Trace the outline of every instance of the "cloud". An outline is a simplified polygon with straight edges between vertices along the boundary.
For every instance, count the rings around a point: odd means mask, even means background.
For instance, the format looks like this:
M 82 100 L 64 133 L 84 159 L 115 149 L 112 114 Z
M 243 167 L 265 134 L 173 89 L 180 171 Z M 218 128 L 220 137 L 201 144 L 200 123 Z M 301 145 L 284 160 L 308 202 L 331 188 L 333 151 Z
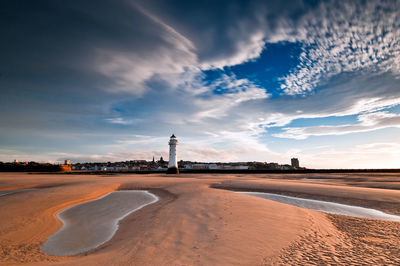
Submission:
M 221 69 L 227 66 L 233 66 L 257 59 L 268 42 L 288 41 L 289 35 L 285 33 L 284 38 L 279 38 L 287 28 L 282 25 L 287 22 L 293 24 L 293 18 L 308 12 L 313 6 L 303 1 L 292 1 L 288 4 L 278 0 L 266 1 L 261 0 L 249 1 L 231 1 L 227 2 L 211 1 L 203 1 L 191 2 L 178 0 L 171 2 L 159 0 L 140 1 L 140 5 L 150 11 L 188 39 L 195 45 L 200 68 L 204 70 L 217 68 Z M 296 39 L 291 37 L 291 41 Z
M 200 109 L 196 113 L 193 118 L 189 118 L 186 120 L 197 120 L 205 118 L 219 118 L 225 116 L 232 107 L 239 105 L 244 102 L 256 100 L 265 99 L 269 97 L 269 94 L 263 89 L 246 79 L 238 79 L 233 75 L 225 75 L 225 74 L 207 86 L 207 91 L 195 98 L 193 103 Z
M 377 143 L 372 143 L 360 145 L 356 146 L 364 151 L 387 154 L 396 154 L 400 155 L 400 143 L 395 143 L 379 142 L 375 142 Z
M 338 168 L 358 168 L 362 169 L 381 168 L 398 168 L 398 162 L 400 159 L 400 143 L 374 142 L 373 143 L 363 144 L 353 146 L 340 149 L 333 148 L 321 150 L 317 152 L 310 153 L 305 151 L 302 152 L 300 162 L 303 165 L 307 167 L 324 168 L 329 168 L 333 169 Z
M 58 157 L 57 161 L 62 161 L 68 159 L 72 162 L 109 162 L 107 161 L 114 162 L 122 161 L 137 160 L 151 160 L 153 156 L 157 157 L 158 156 L 162 156 L 167 159 L 167 152 L 162 151 L 139 150 L 135 152 L 111 152 L 104 154 L 92 154 L 88 155 L 82 154 L 63 154 Z
M 178 135 L 178 159 L 197 161 L 212 161 L 225 162 L 243 160 L 247 160 L 254 161 L 262 154 L 264 158 L 270 159 L 271 155 L 276 156 L 276 154 L 272 153 L 266 145 L 260 144 L 255 136 L 250 137 L 244 132 L 240 133 L 236 132 L 225 132 L 217 132 L 213 137 L 206 136 L 192 137 L 186 137 Z M 118 161 L 141 159 L 151 160 L 153 156 L 157 157 L 162 156 L 168 161 L 168 136 L 156 137 L 158 136 L 132 135 L 116 140 L 109 144 L 112 151 L 95 153 L 96 154 L 62 153 L 53 153 L 49 154 L 49 158 L 57 158 L 58 162 L 68 159 L 74 162 L 80 162 L 84 161 L 91 162 Z M 231 143 L 228 145 L 219 146 L 221 143 Z M 21 154 L 15 158 L 25 158 Z
M 400 128 L 400 115 L 392 113 L 386 112 L 376 112 L 372 113 L 365 113 L 358 116 L 359 124 L 351 125 L 329 126 L 301 127 L 284 128 L 284 133 L 274 134 L 275 137 L 283 138 L 304 139 L 310 136 L 335 135 L 340 135 L 352 133 L 363 132 L 371 131 L 388 127 L 396 127 Z
M 97 53 L 96 68 L 102 74 L 114 80 L 115 85 L 106 89 L 112 92 L 123 92 L 132 93 L 140 96 L 148 90 L 145 82 L 149 80 L 156 75 L 161 75 L 176 74 L 184 72 L 186 68 L 193 68 L 197 63 L 197 57 L 193 43 L 178 32 L 173 28 L 165 23 L 138 4 L 132 6 L 148 19 L 147 23 L 154 24 L 155 32 L 148 32 L 146 38 L 152 38 L 159 39 L 159 44 L 153 41 L 146 50 L 136 51 L 124 51 L 116 50 L 98 49 Z M 156 37 L 151 35 L 157 33 Z M 135 26 L 140 28 L 140 25 Z
M 130 135 L 126 137 L 125 138 L 116 140 L 116 144 L 119 145 L 123 146 L 132 145 L 138 145 L 136 144 L 147 145 L 156 144 L 156 145 L 160 144 L 159 146 L 164 146 L 160 143 L 166 143 L 167 141 L 167 137 L 160 137 L 141 135 Z
M 370 113 L 379 111 L 396 106 L 400 104 L 400 92 L 398 89 L 398 80 L 387 73 L 386 75 L 372 75 L 367 77 L 362 75 L 358 77 L 339 76 L 336 81 L 326 88 L 306 97 L 294 98 L 290 96 L 275 98 L 269 98 L 259 102 L 255 101 L 243 104 L 237 109 L 233 108 L 231 111 L 235 113 L 240 112 L 244 114 L 242 119 L 236 124 L 252 123 L 268 130 L 267 128 L 288 126 L 293 121 L 299 119 L 307 119 L 331 117 L 335 116 L 339 118 L 351 115 L 359 115 L 363 113 Z
M 200 69 L 214 69 L 218 68 L 221 69 L 227 66 L 232 66 L 240 64 L 256 58 L 260 55 L 265 46 L 265 35 L 261 32 L 257 32 L 243 40 L 238 41 L 236 44 L 236 48 L 237 52 L 231 56 L 223 58 L 210 59 L 200 64 Z
M 358 1 L 347 2 L 343 1 L 329 1 L 321 3 L 317 9 L 303 16 L 299 23 L 295 25 L 297 34 L 294 38 L 305 45 L 299 58 L 300 62 L 296 68 L 292 70 L 290 74 L 280 79 L 283 82 L 281 86 L 285 93 L 291 95 L 308 93 L 325 82 L 331 77 L 344 72 L 366 73 L 366 71 L 376 73 L 392 72 L 396 75 L 400 75 L 400 21 L 397 16 L 400 5 L 399 1 L 368 1 L 364 2 Z M 294 36 L 286 36 L 290 40 Z
M 195 149 L 189 149 L 185 154 L 184 152 L 185 158 L 197 158 L 194 160 L 201 161 L 209 162 L 212 161 L 234 161 L 238 159 L 237 154 L 238 150 L 219 150 L 212 148 L 199 148 Z
M 106 118 L 105 121 L 106 121 L 113 124 L 128 125 L 136 124 L 141 122 L 143 120 L 139 119 L 127 119 L 120 117 L 117 117 L 113 118 Z

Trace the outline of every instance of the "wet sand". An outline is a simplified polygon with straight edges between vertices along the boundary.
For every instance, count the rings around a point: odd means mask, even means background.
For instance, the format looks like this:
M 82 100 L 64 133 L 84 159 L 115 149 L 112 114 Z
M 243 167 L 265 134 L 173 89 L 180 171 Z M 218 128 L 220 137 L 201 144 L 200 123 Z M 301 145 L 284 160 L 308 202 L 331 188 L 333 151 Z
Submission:
M 312 199 L 325 200 L 381 210 L 393 214 L 400 214 L 400 191 L 397 186 L 400 181 L 399 175 L 315 175 L 219 175 L 215 174 L 167 176 L 163 175 L 114 175 L 110 176 L 92 175 L 32 175 L 17 173 L 1 173 L 0 178 L 0 190 L 9 190 L 42 187 L 37 190 L 0 196 L 0 264 L 67 265 L 285 265 L 330 264 L 400 264 L 400 223 L 327 214 L 255 197 L 244 196 L 221 188 L 239 190 L 269 192 Z M 120 221 L 118 230 L 111 240 L 88 252 L 73 256 L 54 256 L 44 253 L 40 248 L 47 239 L 63 226 L 55 214 L 70 206 L 97 198 L 119 189 L 123 190 L 136 189 L 148 190 L 158 196 L 161 200 L 127 216 Z M 299 180 L 303 178 L 327 178 L 341 179 L 334 181 L 321 181 Z

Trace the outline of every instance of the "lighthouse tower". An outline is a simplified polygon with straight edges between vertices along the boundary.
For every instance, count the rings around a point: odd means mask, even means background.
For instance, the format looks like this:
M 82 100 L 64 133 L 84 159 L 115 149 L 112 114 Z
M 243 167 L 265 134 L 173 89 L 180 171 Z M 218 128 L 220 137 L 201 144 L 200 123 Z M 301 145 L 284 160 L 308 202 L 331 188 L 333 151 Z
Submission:
M 177 163 L 177 156 L 176 149 L 178 142 L 174 134 L 170 137 L 169 146 L 170 146 L 169 151 L 169 160 L 167 174 L 179 174 L 179 171 Z

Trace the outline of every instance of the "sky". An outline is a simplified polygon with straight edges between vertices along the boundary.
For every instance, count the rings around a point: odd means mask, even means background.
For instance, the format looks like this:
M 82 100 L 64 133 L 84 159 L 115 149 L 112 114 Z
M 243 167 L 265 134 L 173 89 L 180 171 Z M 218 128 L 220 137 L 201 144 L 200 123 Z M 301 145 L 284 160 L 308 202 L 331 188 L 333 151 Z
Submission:
M 2 0 L 0 4 L 0 125 L 0 161 L 23 161 L 58 162 L 69 158 L 72 162 L 119 161 L 168 157 L 168 139 L 173 132 L 178 138 L 178 159 L 208 162 L 252 161 L 290 163 L 290 158 L 298 157 L 301 166 L 312 168 L 400 168 L 400 1 L 315 1 L 289 0 L 285 1 L 227 0 L 198 1 L 180 0 L 98 0 L 94 1 L 28 0 Z

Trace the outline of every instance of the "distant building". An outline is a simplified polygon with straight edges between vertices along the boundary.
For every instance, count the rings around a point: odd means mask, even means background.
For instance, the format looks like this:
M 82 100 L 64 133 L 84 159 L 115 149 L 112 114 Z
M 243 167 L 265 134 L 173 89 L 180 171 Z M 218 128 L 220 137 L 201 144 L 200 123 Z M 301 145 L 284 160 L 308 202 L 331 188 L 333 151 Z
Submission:
M 65 160 L 64 164 L 59 166 L 60 167 L 60 171 L 65 172 L 71 172 L 72 168 L 72 166 L 70 162 L 70 160 Z
M 281 169 L 280 165 L 278 163 L 274 163 L 273 162 L 269 163 L 266 165 L 267 169 L 273 170 L 277 170 Z
M 218 169 L 218 166 L 215 164 L 208 164 L 208 169 L 210 169 L 214 170 Z
M 208 169 L 208 165 L 204 163 L 196 163 L 198 164 L 193 164 L 192 167 L 192 169 L 200 170 L 201 169 Z
M 291 161 L 291 166 L 294 168 L 299 168 L 300 167 L 298 158 L 292 158 Z
M 249 166 L 239 165 L 238 166 L 234 166 L 233 169 L 242 170 L 248 170 L 249 168 Z

